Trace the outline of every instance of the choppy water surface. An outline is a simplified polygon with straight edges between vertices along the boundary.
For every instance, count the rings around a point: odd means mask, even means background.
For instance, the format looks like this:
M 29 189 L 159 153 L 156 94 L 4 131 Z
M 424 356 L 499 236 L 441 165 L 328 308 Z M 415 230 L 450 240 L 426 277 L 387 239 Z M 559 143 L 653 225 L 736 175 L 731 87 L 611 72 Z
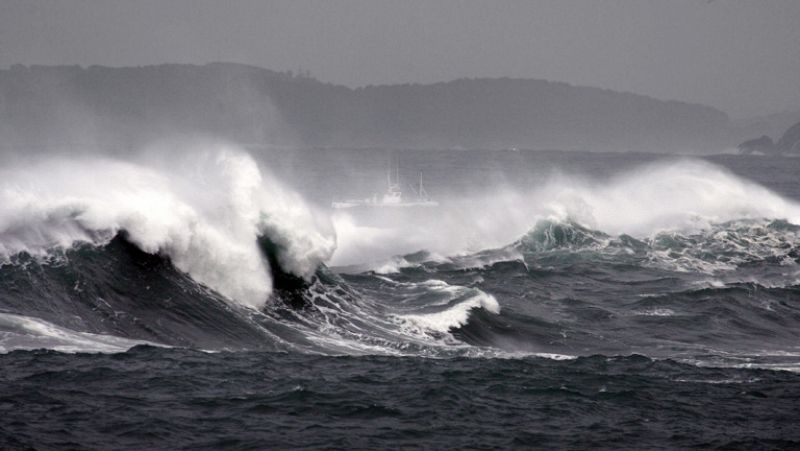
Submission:
M 387 159 L 381 152 L 349 151 L 247 152 L 213 148 L 178 165 L 100 160 L 40 162 L 6 169 L 0 181 L 0 351 L 0 443 L 9 448 L 276 447 L 368 448 L 650 447 L 703 447 L 776 448 L 798 446 L 800 363 L 800 159 L 724 156 L 701 160 L 654 156 L 532 152 L 399 152 L 401 177 L 411 179 L 423 169 L 429 192 L 440 202 L 440 208 L 366 213 L 329 210 L 330 200 L 380 192 Z

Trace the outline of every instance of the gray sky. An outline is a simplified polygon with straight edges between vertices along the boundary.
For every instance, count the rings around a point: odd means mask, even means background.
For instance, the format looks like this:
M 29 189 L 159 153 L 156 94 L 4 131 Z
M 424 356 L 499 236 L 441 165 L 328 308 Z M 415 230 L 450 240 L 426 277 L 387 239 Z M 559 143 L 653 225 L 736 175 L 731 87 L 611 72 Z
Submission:
M 715 106 L 736 117 L 800 109 L 800 0 L 580 0 L 476 1 L 436 0 L 308 0 L 267 1 L 263 0 L 0 0 L 0 67 L 15 64 L 65 64 L 126 66 L 168 62 L 201 63 L 216 61 L 242 62 L 277 70 L 305 68 L 321 80 L 353 86 L 382 83 L 443 81 L 461 77 L 505 76 L 547 79 L 635 92 L 660 98 L 700 102 Z

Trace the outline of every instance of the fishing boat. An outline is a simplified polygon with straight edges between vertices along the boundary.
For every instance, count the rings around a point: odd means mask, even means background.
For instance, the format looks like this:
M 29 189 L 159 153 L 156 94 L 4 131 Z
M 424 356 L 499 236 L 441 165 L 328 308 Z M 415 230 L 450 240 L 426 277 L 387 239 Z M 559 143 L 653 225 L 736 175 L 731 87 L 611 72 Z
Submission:
M 402 192 L 398 165 L 394 171 L 394 178 L 391 168 L 387 171 L 387 189 L 385 193 L 381 195 L 375 193 L 372 197 L 361 199 L 349 199 L 341 201 L 333 201 L 331 205 L 333 209 L 386 208 L 432 207 L 439 206 L 438 202 L 431 199 L 426 190 L 423 183 L 422 171 L 419 172 L 419 178 L 417 186 L 409 185 L 409 187 L 414 194 L 412 197 L 406 197 Z

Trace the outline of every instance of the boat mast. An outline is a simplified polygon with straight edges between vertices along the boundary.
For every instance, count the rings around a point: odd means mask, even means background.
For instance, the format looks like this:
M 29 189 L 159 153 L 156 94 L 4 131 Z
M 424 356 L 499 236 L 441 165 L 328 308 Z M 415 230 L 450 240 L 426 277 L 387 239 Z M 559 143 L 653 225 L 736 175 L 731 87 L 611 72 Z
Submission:
M 397 157 L 397 164 L 395 164 L 395 158 L 393 154 L 390 154 L 387 170 L 387 183 L 389 188 L 395 185 L 400 186 L 399 169 L 399 157 Z M 393 177 L 393 172 L 394 174 L 394 180 Z
M 395 167 L 396 176 L 395 178 L 395 182 L 398 186 L 400 185 L 399 170 L 399 154 L 397 157 L 397 163 Z

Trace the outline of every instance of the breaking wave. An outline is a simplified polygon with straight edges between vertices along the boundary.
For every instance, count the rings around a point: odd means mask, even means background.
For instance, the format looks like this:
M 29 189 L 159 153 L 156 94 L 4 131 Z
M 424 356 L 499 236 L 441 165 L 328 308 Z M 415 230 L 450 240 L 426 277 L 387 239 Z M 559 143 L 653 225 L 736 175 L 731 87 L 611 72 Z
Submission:
M 438 256 L 471 255 L 483 250 L 500 248 L 526 234 L 541 221 L 573 224 L 612 236 L 626 235 L 643 239 L 662 233 L 689 233 L 712 229 L 715 225 L 742 220 L 783 220 L 793 224 L 800 224 L 800 204 L 782 197 L 762 186 L 737 176 L 718 166 L 698 160 L 679 160 L 666 163 L 654 163 L 602 180 L 595 180 L 582 176 L 557 174 L 528 189 L 496 189 L 484 197 L 452 199 L 433 212 L 414 212 L 398 225 L 382 228 L 362 224 L 346 213 L 337 212 L 333 219 L 339 242 L 331 263 L 338 265 L 350 265 L 371 262 L 380 266 L 393 256 L 415 252 L 421 249 Z
M 463 200 L 444 207 L 441 222 L 407 229 L 403 240 L 393 238 L 403 227 L 361 234 L 352 217 L 330 222 L 299 196 L 278 183 L 243 152 L 226 147 L 161 164 L 125 162 L 106 159 L 57 160 L 3 169 L 0 178 L 0 345 L 2 351 L 46 347 L 63 351 L 113 352 L 143 343 L 214 350 L 259 349 L 302 353 L 446 356 L 559 356 L 639 354 L 709 363 L 746 355 L 755 366 L 778 353 L 796 353 L 800 308 L 796 303 L 800 283 L 800 206 L 765 189 L 709 164 L 686 161 L 647 167 L 602 183 L 561 176 L 527 192 L 507 192 L 492 200 Z M 343 254 L 364 259 L 335 272 L 326 266 L 338 243 Z M 382 257 L 371 249 L 385 240 L 408 247 L 408 252 Z
M 105 244 L 120 233 L 145 253 L 164 255 L 180 270 L 232 300 L 254 308 L 262 307 L 272 292 L 269 266 L 255 242 L 259 236 L 267 236 L 277 247 L 277 259 L 283 270 L 308 279 L 320 264 L 331 256 L 335 248 L 335 238 L 300 197 L 263 174 L 250 156 L 232 149 L 223 148 L 213 151 L 197 152 L 186 158 L 173 160 L 168 167 L 155 167 L 108 159 L 51 160 L 26 166 L 6 167 L 0 171 L 0 261 L 8 263 L 20 253 L 48 259 L 79 243 Z

